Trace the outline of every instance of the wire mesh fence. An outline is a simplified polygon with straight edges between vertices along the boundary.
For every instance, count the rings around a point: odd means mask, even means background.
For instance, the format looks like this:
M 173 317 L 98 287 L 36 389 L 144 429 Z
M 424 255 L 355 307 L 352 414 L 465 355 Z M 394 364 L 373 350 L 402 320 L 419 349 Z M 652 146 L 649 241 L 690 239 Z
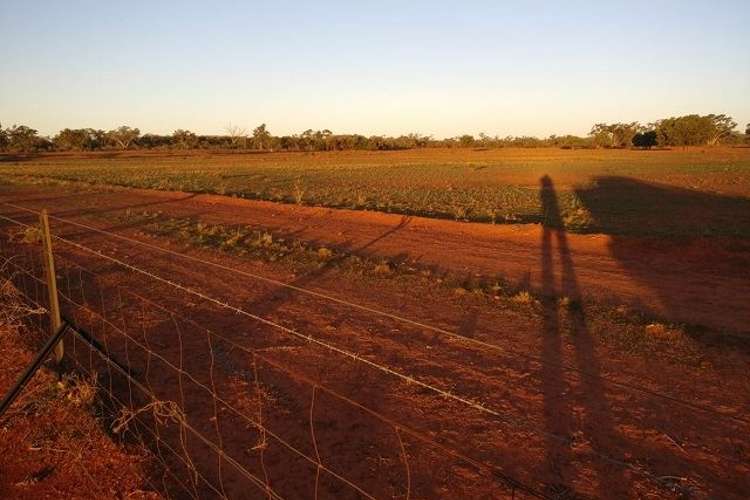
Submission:
M 65 366 L 95 376 L 113 419 L 112 428 L 151 449 L 162 476 L 151 486 L 169 496 L 197 498 L 213 497 L 330 498 L 417 498 L 425 495 L 412 480 L 412 463 L 417 452 L 448 469 L 454 460 L 484 476 L 487 490 L 509 496 L 520 495 L 544 496 L 504 473 L 498 466 L 472 458 L 424 433 L 399 422 L 273 359 L 273 349 L 296 348 L 315 340 L 288 329 L 283 330 L 293 341 L 279 344 L 277 335 L 259 332 L 252 342 L 240 342 L 215 332 L 141 294 L 135 287 L 119 285 L 113 276 L 119 269 L 134 270 L 93 251 L 89 252 L 107 263 L 95 270 L 76 261 L 82 245 L 56 237 L 55 246 L 58 294 L 63 317 L 71 323 L 74 334 L 67 339 Z M 2 254 L 10 279 L 29 302 L 40 308 L 48 308 L 43 259 L 31 222 L 4 226 Z M 46 315 L 35 315 L 33 331 L 44 332 L 49 328 Z M 341 354 L 354 366 L 360 362 L 357 356 L 342 350 Z M 171 287 L 167 279 L 152 278 Z M 327 348 L 326 343 L 312 345 Z

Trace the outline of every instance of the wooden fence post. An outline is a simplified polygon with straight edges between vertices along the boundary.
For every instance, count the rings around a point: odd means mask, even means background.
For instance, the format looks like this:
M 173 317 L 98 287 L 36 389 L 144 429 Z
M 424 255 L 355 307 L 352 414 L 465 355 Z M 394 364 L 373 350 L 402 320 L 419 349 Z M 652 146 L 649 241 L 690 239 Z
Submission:
M 45 270 L 49 297 L 49 309 L 52 333 L 57 332 L 62 324 L 58 296 L 56 278 L 56 274 L 52 249 L 51 235 L 49 225 L 47 210 L 43 209 L 40 215 L 40 219 L 42 235 Z M 55 346 L 54 353 L 56 363 L 61 363 L 64 353 L 64 348 L 62 340 Z

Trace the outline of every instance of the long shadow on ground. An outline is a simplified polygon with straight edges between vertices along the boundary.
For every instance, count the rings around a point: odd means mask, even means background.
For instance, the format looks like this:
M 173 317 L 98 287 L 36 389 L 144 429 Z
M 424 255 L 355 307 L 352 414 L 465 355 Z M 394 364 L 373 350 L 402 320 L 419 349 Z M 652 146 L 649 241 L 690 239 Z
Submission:
M 610 250 L 627 274 L 656 292 L 669 319 L 685 317 L 687 304 L 700 305 L 700 311 L 688 311 L 701 324 L 720 323 L 736 333 L 750 333 L 750 301 L 737 296 L 737 287 L 744 288 L 744 297 L 750 297 L 750 198 L 726 196 L 642 181 L 624 177 L 599 177 L 589 186 L 577 189 L 576 194 L 590 213 L 595 231 L 610 235 Z M 716 283 L 694 282 L 690 272 L 700 268 L 702 276 L 715 277 Z M 671 283 L 663 278 L 661 270 L 670 270 Z M 729 306 L 733 319 L 720 317 Z M 638 238 L 643 234 L 656 234 L 658 238 Z M 716 293 L 707 294 L 712 285 Z

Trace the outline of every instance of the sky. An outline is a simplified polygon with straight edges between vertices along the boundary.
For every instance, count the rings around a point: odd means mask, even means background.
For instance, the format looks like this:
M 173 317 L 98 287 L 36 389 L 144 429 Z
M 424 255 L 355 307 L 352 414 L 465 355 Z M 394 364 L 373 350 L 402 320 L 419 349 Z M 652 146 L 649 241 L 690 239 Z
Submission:
M 664 117 L 692 113 L 727 113 L 743 128 L 750 120 L 750 3 L 746 1 L 521 1 L 278 1 L 157 1 L 141 2 L 0 0 L 0 124 L 28 124 L 46 136 L 66 127 L 112 128 L 125 124 L 153 133 L 169 133 L 178 128 L 209 134 L 221 134 L 229 123 L 250 129 L 263 122 L 276 135 L 328 128 L 334 132 L 395 135 L 415 132 L 440 138 L 464 134 L 513 135 L 586 134 L 595 122 L 638 121 L 645 123 Z

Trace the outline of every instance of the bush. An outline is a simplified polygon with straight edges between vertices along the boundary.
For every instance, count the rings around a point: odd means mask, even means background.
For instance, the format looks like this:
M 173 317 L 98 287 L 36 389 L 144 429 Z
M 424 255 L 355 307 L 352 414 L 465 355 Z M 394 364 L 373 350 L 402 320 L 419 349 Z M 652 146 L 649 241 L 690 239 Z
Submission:
M 652 147 L 657 145 L 657 134 L 655 130 L 651 130 L 649 131 L 636 133 L 632 140 L 632 143 L 635 147 L 647 149 L 651 149 Z

